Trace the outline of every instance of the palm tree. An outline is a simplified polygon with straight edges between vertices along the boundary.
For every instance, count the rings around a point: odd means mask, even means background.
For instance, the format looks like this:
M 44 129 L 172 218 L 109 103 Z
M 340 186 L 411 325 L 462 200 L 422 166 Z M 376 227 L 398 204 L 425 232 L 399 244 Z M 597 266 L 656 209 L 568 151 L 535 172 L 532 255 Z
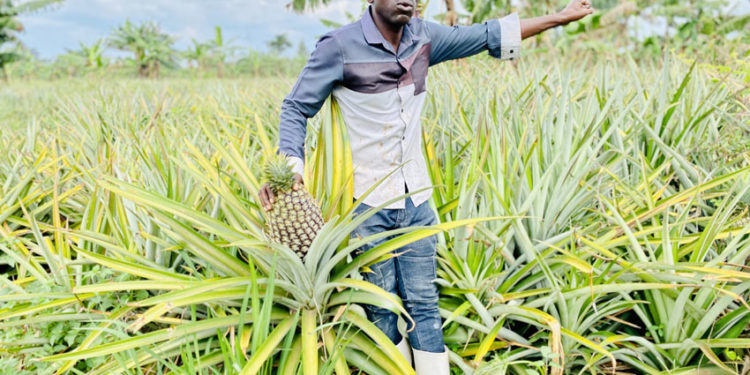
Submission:
M 173 49 L 174 38 L 160 30 L 159 26 L 151 22 L 148 22 L 138 25 L 131 24 L 128 19 L 125 24 L 117 28 L 111 36 L 110 43 L 114 48 L 125 51 L 131 51 L 134 55 L 134 59 L 138 67 L 138 71 L 139 77 L 158 77 L 161 65 L 171 67 L 176 65 L 175 57 L 177 52 Z
M 106 49 L 104 40 L 100 40 L 89 46 L 79 42 L 79 50 L 68 50 L 63 54 L 58 55 L 55 59 L 53 65 L 58 73 L 63 73 L 69 77 L 72 77 L 88 70 L 92 70 L 101 68 L 105 65 L 102 53 Z
M 307 48 L 303 40 L 301 40 L 298 44 L 296 56 L 302 59 L 307 59 L 310 55 L 310 53 Z
M 328 4 L 331 0 L 293 0 L 287 4 L 287 8 L 289 8 L 296 12 L 300 12 L 309 11 L 317 7 Z
M 193 67 L 199 71 L 203 69 L 207 59 L 208 55 L 208 50 L 210 47 L 209 43 L 200 42 L 195 39 L 191 39 L 193 46 L 190 47 L 182 54 L 184 58 L 188 60 L 188 66 Z M 195 62 L 195 66 L 192 66 L 191 62 Z
M 54 66 L 56 75 L 71 77 L 75 76 L 86 67 L 86 61 L 85 57 L 78 53 L 80 51 L 69 51 L 59 55 L 57 55 L 52 65 Z
M 104 66 L 103 57 L 103 53 L 106 47 L 105 40 L 101 39 L 96 42 L 90 46 L 88 46 L 81 42 L 79 42 L 80 49 L 73 52 L 75 54 L 85 59 L 85 63 L 87 68 L 100 68 Z
M 7 65 L 15 61 L 19 60 L 21 56 L 16 51 L 19 44 L 16 35 L 17 33 L 23 31 L 23 25 L 17 18 L 18 15 L 42 9 L 54 3 L 60 2 L 63 0 L 33 0 L 15 4 L 10 0 L 0 0 L 0 69 L 2 72 L 4 81 L 8 81 L 7 69 Z
M 223 76 L 223 69 L 226 58 L 234 52 L 236 48 L 232 46 L 230 41 L 225 41 L 223 37 L 221 26 L 216 26 L 215 29 L 214 39 L 208 42 L 209 52 L 211 58 L 214 62 L 217 69 L 217 76 L 221 79 Z
M 209 42 L 211 54 L 216 63 L 217 72 L 217 76 L 222 79 L 223 76 L 223 66 L 226 55 L 225 47 L 224 41 L 222 35 L 222 30 L 220 26 L 216 26 L 215 31 L 214 40 Z
M 286 34 L 280 34 L 275 36 L 272 40 L 268 41 L 267 44 L 273 53 L 279 55 L 292 46 L 291 42 L 288 38 Z
M 228 55 L 230 55 L 237 49 L 228 42 L 224 40 L 222 30 L 220 26 L 215 26 L 215 31 L 214 38 L 206 42 L 200 42 L 192 38 L 192 46 L 181 55 L 188 60 L 188 63 L 195 62 L 195 68 L 200 71 L 205 69 L 208 64 L 216 65 L 218 78 L 223 78 L 223 69 Z

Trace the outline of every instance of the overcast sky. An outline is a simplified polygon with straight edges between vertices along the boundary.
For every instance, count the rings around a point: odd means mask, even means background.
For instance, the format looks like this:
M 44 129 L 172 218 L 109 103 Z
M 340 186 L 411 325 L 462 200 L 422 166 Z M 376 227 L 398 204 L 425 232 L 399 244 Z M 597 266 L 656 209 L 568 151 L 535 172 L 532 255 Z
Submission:
M 328 19 L 347 24 L 346 12 L 361 15 L 362 0 L 332 0 L 329 4 L 313 12 L 300 15 L 287 10 L 285 6 L 292 0 L 65 0 L 63 4 L 44 11 L 20 17 L 26 29 L 21 35 L 22 42 L 37 53 L 40 58 L 49 59 L 65 51 L 78 49 L 79 41 L 89 45 L 106 36 L 116 27 L 128 19 L 134 22 L 155 21 L 167 32 L 177 37 L 177 47 L 182 48 L 191 44 L 191 39 L 204 40 L 212 38 L 216 24 L 222 27 L 225 40 L 232 40 L 235 45 L 263 51 L 267 50 L 266 42 L 277 34 L 286 33 L 296 48 L 301 39 L 311 51 L 317 38 L 329 30 L 319 20 Z M 432 0 L 426 14 L 427 18 L 444 11 L 442 1 Z
M 191 37 L 203 42 L 212 37 L 216 24 L 222 27 L 225 40 L 231 40 L 236 47 L 248 47 L 262 51 L 267 51 L 266 42 L 278 34 L 285 33 L 294 44 L 290 51 L 295 51 L 299 41 L 304 41 L 308 51 L 312 50 L 316 40 L 329 29 L 321 23 L 320 19 L 328 19 L 347 24 L 346 11 L 360 16 L 363 0 L 331 0 L 328 5 L 306 14 L 296 14 L 286 9 L 286 4 L 293 0 L 66 0 L 62 3 L 46 10 L 20 17 L 26 29 L 21 35 L 22 42 L 44 59 L 51 59 L 67 50 L 77 50 L 80 42 L 89 45 L 106 36 L 128 18 L 133 22 L 155 21 L 167 32 L 177 37 L 177 48 L 183 48 L 191 44 Z M 429 19 L 445 10 L 442 0 L 431 0 L 424 16 Z M 750 12 L 750 0 L 729 0 L 734 13 L 745 14 Z M 654 30 L 657 25 L 640 29 Z M 460 0 L 455 3 L 460 7 Z

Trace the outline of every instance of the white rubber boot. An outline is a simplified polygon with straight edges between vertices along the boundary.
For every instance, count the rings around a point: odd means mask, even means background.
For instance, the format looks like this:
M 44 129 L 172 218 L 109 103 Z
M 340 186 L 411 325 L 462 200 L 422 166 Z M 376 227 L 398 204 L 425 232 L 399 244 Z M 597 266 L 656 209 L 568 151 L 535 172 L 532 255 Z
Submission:
M 396 346 L 401 354 L 405 357 L 408 363 L 412 366 L 413 366 L 412 355 L 412 351 L 410 346 L 404 337 L 402 337 L 402 339 Z
M 413 349 L 413 354 L 415 369 L 417 375 L 450 375 L 450 367 L 447 350 L 441 353 L 434 353 Z

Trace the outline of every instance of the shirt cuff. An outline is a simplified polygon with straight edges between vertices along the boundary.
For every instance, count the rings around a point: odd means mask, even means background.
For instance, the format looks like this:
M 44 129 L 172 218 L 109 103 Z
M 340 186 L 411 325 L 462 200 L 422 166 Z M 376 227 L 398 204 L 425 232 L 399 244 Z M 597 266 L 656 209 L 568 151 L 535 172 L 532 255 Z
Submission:
M 489 54 L 494 57 L 503 60 L 513 60 L 520 56 L 521 40 L 521 34 L 520 21 L 517 13 L 513 13 L 502 18 L 488 22 L 488 44 Z
M 301 158 L 292 156 L 288 156 L 287 158 L 288 160 L 288 164 L 292 166 L 292 168 L 293 172 L 299 174 L 304 177 L 304 162 Z

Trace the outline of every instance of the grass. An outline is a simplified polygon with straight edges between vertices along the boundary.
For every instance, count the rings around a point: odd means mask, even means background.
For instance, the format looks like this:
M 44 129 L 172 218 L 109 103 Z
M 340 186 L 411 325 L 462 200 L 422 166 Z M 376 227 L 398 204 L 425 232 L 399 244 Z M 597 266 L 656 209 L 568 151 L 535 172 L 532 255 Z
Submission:
M 413 240 L 438 232 L 440 304 L 444 332 L 455 373 L 610 373 L 614 370 L 642 373 L 677 373 L 699 369 L 719 373 L 739 373 L 747 369 L 750 280 L 749 265 L 750 127 L 741 72 L 724 74 L 667 57 L 658 65 L 583 55 L 579 60 L 562 62 L 528 59 L 514 66 L 477 58 L 433 69 L 423 120 L 424 149 L 435 188 L 431 202 L 440 218 L 440 226 L 410 230 L 376 248 L 362 261 L 350 264 L 348 254 L 361 243 L 347 238 L 359 219 L 351 219 L 351 167 L 344 128 L 334 105 L 327 105 L 309 126 L 307 186 L 321 203 L 328 222 L 311 249 L 311 260 L 303 265 L 287 248 L 268 244 L 262 234 L 264 218 L 255 201 L 262 162 L 276 143 L 279 106 L 294 80 L 144 80 L 19 82 L 0 90 L 0 118 L 7 125 L 0 135 L 0 325 L 0 361 L 11 373 L 204 373 L 410 373 L 386 338 L 361 315 L 360 303 L 376 303 L 403 314 L 400 299 L 360 280 L 357 272 Z

